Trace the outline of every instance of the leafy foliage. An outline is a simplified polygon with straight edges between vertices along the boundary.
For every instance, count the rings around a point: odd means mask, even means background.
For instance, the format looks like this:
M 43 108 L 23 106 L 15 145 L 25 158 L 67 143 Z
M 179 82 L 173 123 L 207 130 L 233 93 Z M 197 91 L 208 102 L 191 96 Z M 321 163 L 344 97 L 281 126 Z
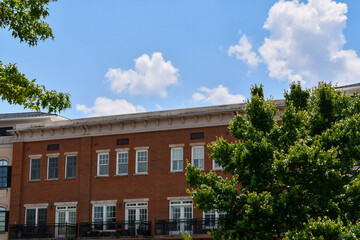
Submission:
M 2 100 L 6 100 L 11 104 L 18 104 L 26 108 L 38 111 L 42 109 L 46 109 L 50 112 L 57 113 L 71 107 L 70 100 L 70 95 L 67 93 L 57 93 L 55 90 L 47 91 L 44 86 L 36 84 L 34 80 L 27 79 L 24 74 L 21 74 L 15 64 L 3 64 L 0 60 L 0 95 Z M 47 5 L 50 0 L 2 0 L 0 3 L 0 28 L 4 28 L 9 30 L 14 38 L 19 38 L 20 42 L 24 42 L 31 46 L 36 46 L 39 40 L 54 39 L 51 27 L 43 20 L 49 15 Z
M 349 226 L 345 226 L 343 222 L 339 219 L 332 220 L 325 217 L 324 219 L 319 218 L 316 220 L 311 219 L 308 224 L 304 224 L 304 228 L 298 231 L 287 233 L 284 240 L 323 240 L 327 239 L 336 240 L 356 240 L 360 238 L 359 231 L 360 227 L 359 223 L 354 225 L 350 224 Z
M 318 217 L 327 224 L 341 224 L 343 228 L 360 219 L 360 180 L 356 166 L 360 158 L 360 97 L 356 94 L 353 99 L 334 89 L 331 84 L 321 83 L 311 91 L 302 89 L 299 83 L 292 83 L 289 92 L 285 92 L 285 109 L 281 116 L 281 124 L 277 124 L 274 119 L 276 112 L 274 101 L 264 99 L 262 87 L 253 86 L 251 99 L 246 102 L 245 117 L 237 115 L 229 125 L 231 135 L 239 140 L 230 143 L 220 136 L 215 144 L 208 146 L 211 151 L 210 158 L 222 165 L 228 177 L 221 177 L 213 172 L 205 173 L 188 164 L 186 175 L 190 193 L 193 198 L 197 208 L 206 211 L 213 209 L 227 213 L 226 217 L 220 220 L 220 229 L 210 234 L 215 239 L 272 239 L 273 235 L 280 235 L 285 232 L 301 231 L 312 224 L 317 224 Z M 333 239 L 325 237 L 308 239 Z

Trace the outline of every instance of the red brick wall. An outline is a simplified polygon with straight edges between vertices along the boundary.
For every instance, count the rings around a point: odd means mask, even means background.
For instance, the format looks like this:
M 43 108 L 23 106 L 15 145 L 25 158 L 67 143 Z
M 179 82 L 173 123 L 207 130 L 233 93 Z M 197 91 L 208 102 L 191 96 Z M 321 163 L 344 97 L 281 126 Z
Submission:
M 49 203 L 48 212 L 48 223 L 55 223 L 55 211 L 54 202 L 62 202 L 77 201 L 77 222 L 92 221 L 90 200 L 116 200 L 122 205 L 117 210 L 117 220 L 125 220 L 125 205 L 122 199 L 143 198 L 149 198 L 148 207 L 149 220 L 169 218 L 169 202 L 166 197 L 186 196 L 186 182 L 184 173 L 170 173 L 170 151 L 169 144 L 184 144 L 184 170 L 186 165 L 186 160 L 191 161 L 191 148 L 190 143 L 197 142 L 203 142 L 207 144 L 215 140 L 217 135 L 229 138 L 227 126 L 199 128 L 165 131 L 102 136 L 46 141 L 19 143 L 14 143 L 13 174 L 13 182 L 11 198 L 11 205 L 10 224 L 19 223 L 24 223 L 25 215 L 24 204 Z M 148 175 L 135 175 L 135 147 L 148 146 Z M 127 176 L 116 176 L 116 148 L 129 147 L 129 167 Z M 103 150 L 110 149 L 109 160 L 109 177 L 97 177 L 97 155 L 96 150 Z M 65 179 L 65 159 L 64 152 L 78 152 L 77 165 L 77 179 Z M 47 180 L 47 153 L 60 153 L 59 160 L 59 180 Z M 40 181 L 29 181 L 29 170 L 30 164 L 29 155 L 42 154 L 41 165 Z M 208 158 L 209 151 L 205 146 L 205 171 L 211 170 L 213 161 Z M 190 132 L 204 132 L 205 139 L 190 140 Z M 129 145 L 117 146 L 115 141 L 120 138 L 129 138 Z M 56 151 L 47 151 L 47 144 L 59 144 L 60 148 Z M 195 209 L 193 218 L 202 218 L 202 213 Z

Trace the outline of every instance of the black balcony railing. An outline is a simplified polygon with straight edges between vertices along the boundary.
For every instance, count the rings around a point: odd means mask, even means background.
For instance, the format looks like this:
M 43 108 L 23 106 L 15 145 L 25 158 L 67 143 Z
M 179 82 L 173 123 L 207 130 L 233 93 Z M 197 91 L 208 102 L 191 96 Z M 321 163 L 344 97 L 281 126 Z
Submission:
M 208 235 L 208 231 L 209 232 L 218 228 L 219 224 L 218 219 L 212 218 L 207 219 L 206 217 L 202 219 L 180 219 L 174 220 L 170 219 L 160 220 L 156 220 L 155 225 L 155 235 L 162 236 L 180 235 L 181 233 L 185 233 L 187 232 L 193 236 L 200 235 Z
M 104 238 L 109 237 L 113 238 L 132 237 L 151 237 L 151 221 L 118 221 L 116 222 L 97 222 L 79 223 L 79 237 L 82 238 L 86 237 L 97 238 Z
M 77 231 L 77 224 L 69 224 L 65 223 L 63 224 L 29 225 L 21 225 L 17 224 L 13 225 L 10 225 L 9 234 L 9 239 L 32 239 L 30 238 L 36 239 L 47 238 L 68 239 L 75 238 Z

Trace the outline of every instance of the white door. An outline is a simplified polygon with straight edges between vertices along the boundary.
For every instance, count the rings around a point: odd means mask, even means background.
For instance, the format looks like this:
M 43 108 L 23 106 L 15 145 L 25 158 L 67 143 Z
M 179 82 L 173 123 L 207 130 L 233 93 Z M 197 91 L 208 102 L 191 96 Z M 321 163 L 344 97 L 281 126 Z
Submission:
M 171 201 L 170 204 L 170 216 L 171 222 L 174 224 L 169 228 L 171 229 L 170 234 L 175 235 L 180 234 L 180 232 L 184 232 L 183 233 L 187 232 L 191 234 L 192 233 L 193 225 L 192 227 L 193 210 L 192 201 L 190 200 L 187 200 L 183 201 Z
M 148 221 L 148 204 L 147 202 L 143 202 L 141 203 L 127 203 L 126 206 L 125 218 L 126 222 L 125 229 L 136 230 L 136 231 L 140 229 L 142 225 L 147 228 L 146 222 Z
M 71 227 L 68 227 L 68 225 L 75 225 L 76 223 L 76 206 L 58 206 L 56 209 L 56 236 L 59 237 L 64 237 L 68 235 L 74 234 Z

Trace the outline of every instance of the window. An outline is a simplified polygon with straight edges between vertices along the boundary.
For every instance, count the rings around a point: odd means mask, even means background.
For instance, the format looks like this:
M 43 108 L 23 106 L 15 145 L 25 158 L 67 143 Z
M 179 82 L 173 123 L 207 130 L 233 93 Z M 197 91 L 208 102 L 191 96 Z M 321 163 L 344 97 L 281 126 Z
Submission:
M 5 188 L 10 187 L 11 177 L 11 166 L 8 166 L 8 161 L 4 160 L 0 160 L 0 188 Z
M 2 207 L 0 207 L 0 232 L 7 232 L 8 230 L 9 213 L 9 211 L 6 211 L 6 209 Z
M 183 148 L 171 148 L 171 170 L 172 172 L 183 171 Z
M 200 170 L 204 170 L 204 147 L 202 146 L 195 146 L 197 147 L 192 147 L 192 164 L 196 167 L 202 169 Z
M 148 171 L 148 151 L 146 150 L 137 150 L 136 153 L 136 173 L 147 173 Z
M 30 180 L 40 180 L 40 158 L 33 158 L 35 159 L 30 159 Z
M 77 156 L 66 156 L 66 178 L 76 178 L 76 168 Z
M 171 201 L 170 202 L 170 219 L 175 222 L 174 223 L 175 225 L 173 229 L 171 234 L 178 234 L 181 232 L 187 232 L 191 233 L 192 231 L 193 223 L 192 225 L 193 211 L 193 205 L 192 200 L 173 200 Z
M 58 157 L 49 157 L 48 160 L 48 179 L 58 179 Z
M 213 169 L 216 170 L 220 170 L 224 168 L 219 164 L 214 161 L 216 160 L 213 160 Z
M 126 151 L 120 151 L 118 152 L 117 153 L 117 175 L 124 175 L 128 174 L 128 152 Z
M 204 213 L 204 227 L 208 229 L 211 229 L 218 228 L 219 222 L 218 224 L 219 219 L 223 217 L 227 213 L 223 212 L 219 212 L 213 209 L 214 210 L 212 210 L 205 212 Z
M 95 229 L 100 230 L 104 230 L 115 229 L 116 227 L 116 205 L 112 204 L 113 205 L 94 205 L 93 208 L 93 220 L 95 228 Z
M 148 203 L 146 202 L 128 202 L 127 204 L 126 202 L 125 217 L 125 221 L 126 219 L 127 223 L 125 226 L 126 229 L 140 229 L 145 227 L 141 224 L 148 221 Z
M 98 170 L 97 175 L 100 176 L 108 176 L 109 174 L 109 153 L 99 153 L 98 156 Z
M 47 224 L 47 208 L 27 208 L 26 211 L 26 216 L 25 221 L 26 225 L 41 225 L 43 226 Z

